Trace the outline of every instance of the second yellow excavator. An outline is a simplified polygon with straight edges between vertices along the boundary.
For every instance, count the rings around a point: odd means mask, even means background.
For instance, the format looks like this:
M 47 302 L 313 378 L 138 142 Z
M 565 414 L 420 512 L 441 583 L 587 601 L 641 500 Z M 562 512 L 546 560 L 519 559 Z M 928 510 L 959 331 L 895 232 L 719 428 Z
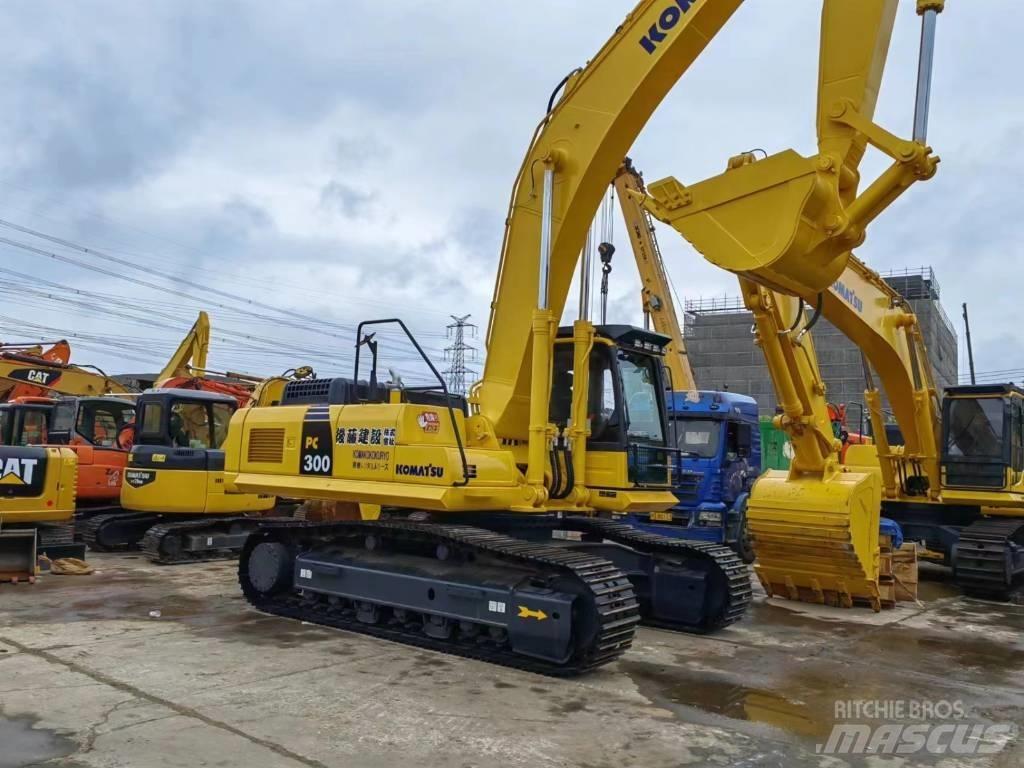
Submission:
M 730 159 L 726 173 L 689 186 L 670 178 L 650 185 L 647 208 L 674 227 L 709 261 L 738 275 L 745 304 L 751 311 L 782 411 L 776 422 L 789 436 L 795 454 L 789 472 L 769 471 L 754 485 L 748 512 L 758 558 L 757 572 L 768 594 L 844 606 L 862 602 L 878 609 L 881 604 L 878 525 L 881 512 L 900 523 L 909 537 L 943 553 L 966 591 L 1003 597 L 1024 579 L 1024 393 L 1013 385 L 953 387 L 940 402 L 917 320 L 904 299 L 850 251 L 864 242 L 867 225 L 916 181 L 932 178 L 939 162 L 925 142 L 936 17 L 943 8 L 942 0 L 918 0 L 923 35 L 912 140 L 900 140 L 871 121 L 896 8 L 896 2 L 835 3 L 823 22 L 824 44 L 846 51 L 843 65 L 821 69 L 819 84 L 818 123 L 819 154 L 806 159 L 789 150 L 760 159 L 748 151 Z M 874 445 L 850 445 L 842 464 L 810 332 L 819 317 L 827 319 L 861 348 Z M 892 165 L 860 193 L 858 166 L 868 144 L 890 156 Z M 883 390 L 906 445 L 889 445 L 882 408 Z M 861 47 L 850 41 L 872 39 L 874 44 Z M 803 307 L 814 307 L 809 320 Z

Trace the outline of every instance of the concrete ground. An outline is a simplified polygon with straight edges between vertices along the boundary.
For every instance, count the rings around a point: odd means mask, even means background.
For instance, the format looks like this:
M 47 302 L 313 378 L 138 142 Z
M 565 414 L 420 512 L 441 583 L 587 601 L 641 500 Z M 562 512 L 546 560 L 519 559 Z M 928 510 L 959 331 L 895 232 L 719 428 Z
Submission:
M 758 599 L 747 621 L 709 638 L 642 629 L 632 650 L 617 663 L 575 681 L 552 679 L 258 614 L 246 606 L 237 589 L 233 562 L 159 568 L 138 557 L 95 555 L 96 576 L 43 578 L 35 585 L 0 585 L 0 766 L 270 766 L 288 768 L 303 766 L 502 766 L 612 768 L 696 765 L 866 767 L 1024 766 L 1024 739 L 973 739 L 996 753 L 983 756 L 954 757 L 921 753 L 898 757 L 815 754 L 834 725 L 837 700 L 960 702 L 967 723 L 1021 725 L 1024 719 L 1024 605 L 987 603 L 962 598 L 940 580 L 922 584 L 923 602 L 878 615 Z

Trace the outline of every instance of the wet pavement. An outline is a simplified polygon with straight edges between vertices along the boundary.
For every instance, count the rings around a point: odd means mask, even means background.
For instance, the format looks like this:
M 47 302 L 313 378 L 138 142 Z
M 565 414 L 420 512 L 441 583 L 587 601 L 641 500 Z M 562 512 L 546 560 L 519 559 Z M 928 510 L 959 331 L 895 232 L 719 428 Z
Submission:
M 392 766 L 528 766 L 532 768 L 712 765 L 904 768 L 919 766 L 999 768 L 1024 765 L 1024 745 L 1011 731 L 1024 723 L 1024 605 L 991 603 L 960 597 L 940 568 L 925 572 L 920 602 L 877 614 L 757 599 L 746 621 L 708 638 L 643 629 L 623 660 L 580 679 L 557 680 L 258 614 L 238 594 L 232 562 L 158 568 L 139 557 L 96 555 L 97 574 L 89 577 L 45 577 L 35 585 L 0 585 L 0 766 Z M 911 724 L 963 726 L 951 755 L 949 734 L 932 755 L 925 747 L 889 755 L 884 738 L 826 755 L 836 723 L 878 727 Z M 911 719 L 895 707 L 927 707 Z M 878 715 L 863 706 L 890 707 Z

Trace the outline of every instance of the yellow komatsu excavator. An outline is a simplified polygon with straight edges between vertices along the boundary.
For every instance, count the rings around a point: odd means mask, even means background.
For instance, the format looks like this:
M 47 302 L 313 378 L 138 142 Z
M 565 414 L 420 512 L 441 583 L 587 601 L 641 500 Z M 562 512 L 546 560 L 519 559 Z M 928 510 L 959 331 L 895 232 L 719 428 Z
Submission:
M 750 152 L 731 159 L 724 174 L 688 187 L 671 178 L 651 185 L 646 204 L 654 215 L 673 226 L 709 261 L 738 275 L 746 306 L 754 313 L 757 331 L 782 409 L 777 421 L 790 437 L 795 454 L 789 472 L 769 472 L 756 484 L 748 506 L 761 580 L 770 594 L 845 606 L 863 601 L 878 610 L 880 604 L 878 522 L 881 511 L 903 525 L 908 536 L 944 553 L 960 584 L 974 592 L 1003 595 L 1024 575 L 1024 456 L 1021 452 L 1024 392 L 1011 385 L 954 387 L 940 404 L 917 320 L 904 299 L 850 252 L 864 241 L 867 225 L 914 182 L 932 177 L 939 162 L 925 142 L 936 16 L 944 6 L 940 0 L 918 0 L 922 38 L 913 139 L 900 140 L 871 121 L 896 8 L 896 2 L 837 3 L 825 18 L 824 33 L 848 51 L 845 65 L 822 69 L 819 82 L 818 123 L 819 153 L 807 159 L 788 151 L 759 160 Z M 826 318 L 861 348 L 875 445 L 849 445 L 845 465 L 840 462 L 810 331 L 819 316 Z M 859 194 L 858 164 L 868 144 L 890 156 L 892 165 Z M 905 440 L 902 447 L 888 444 L 877 376 Z M 874 29 L 875 46 L 847 45 Z M 809 321 L 801 307 L 815 308 Z
M 485 374 L 465 404 L 447 394 L 439 375 L 436 391 L 379 386 L 373 363 L 366 383 L 359 380 L 359 353 L 364 347 L 376 359 L 376 340 L 362 332 L 388 320 L 360 324 L 354 378 L 288 385 L 280 407 L 244 409 L 233 418 L 227 441 L 227 484 L 240 490 L 326 499 L 372 507 L 378 519 L 267 525 L 247 539 L 238 576 L 247 599 L 260 610 L 546 672 L 568 675 L 614 660 L 630 643 L 638 620 L 674 629 L 713 630 L 739 618 L 750 596 L 747 569 L 728 548 L 638 532 L 616 521 L 621 514 L 672 507 L 662 359 L 667 337 L 640 329 L 589 322 L 589 252 L 583 257 L 579 318 L 571 328 L 556 329 L 592 218 L 623 157 L 657 105 L 734 12 L 740 0 L 644 0 L 633 10 L 587 66 L 570 74 L 552 96 L 514 185 L 489 325 Z M 833 276 L 831 262 L 842 257 L 823 246 L 826 231 L 841 224 L 843 192 L 856 180 L 838 166 L 842 159 L 801 158 L 791 151 L 780 162 L 762 161 L 783 205 L 749 222 L 763 243 L 781 230 L 781 266 L 817 265 L 813 273 Z M 885 145 L 885 137 L 860 118 L 868 83 L 882 69 L 895 1 L 825 0 L 820 65 L 828 99 L 856 99 L 835 114 L 834 151 L 862 149 L 853 121 Z M 901 143 L 895 182 L 930 175 L 935 163 L 922 145 Z M 885 203 L 892 195 L 888 185 L 868 197 Z
M 573 674 L 610 662 L 628 648 L 640 620 L 671 629 L 708 632 L 741 618 L 750 598 L 749 570 L 732 551 L 718 544 L 686 541 L 638 531 L 616 520 L 626 513 L 667 510 L 673 505 L 662 358 L 668 337 L 631 326 L 595 325 L 589 319 L 589 280 L 581 280 L 580 313 L 572 327 L 557 328 L 591 221 L 616 170 L 656 106 L 735 11 L 740 0 L 645 0 L 637 5 L 587 66 L 568 75 L 552 95 L 514 184 L 489 324 L 485 373 L 467 401 L 448 395 L 441 378 L 432 390 L 379 385 L 372 361 L 368 378 L 360 381 L 359 354 L 376 359 L 376 339 L 368 332 L 387 320 L 360 324 L 353 378 L 288 383 L 280 406 L 242 409 L 233 417 L 226 445 L 226 485 L 239 491 L 319 499 L 359 505 L 363 519 L 318 523 L 287 522 L 264 525 L 247 539 L 238 576 L 247 599 L 260 610 L 548 673 Z

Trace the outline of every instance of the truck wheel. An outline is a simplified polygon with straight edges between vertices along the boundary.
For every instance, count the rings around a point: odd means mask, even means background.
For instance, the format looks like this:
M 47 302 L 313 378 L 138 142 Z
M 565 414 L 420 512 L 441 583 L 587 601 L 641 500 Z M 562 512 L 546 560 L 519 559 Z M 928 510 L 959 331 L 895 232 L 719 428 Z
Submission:
M 755 559 L 755 554 L 752 539 L 749 532 L 745 515 L 741 519 L 739 531 L 736 540 L 731 546 L 744 563 L 749 564 L 753 563 Z

